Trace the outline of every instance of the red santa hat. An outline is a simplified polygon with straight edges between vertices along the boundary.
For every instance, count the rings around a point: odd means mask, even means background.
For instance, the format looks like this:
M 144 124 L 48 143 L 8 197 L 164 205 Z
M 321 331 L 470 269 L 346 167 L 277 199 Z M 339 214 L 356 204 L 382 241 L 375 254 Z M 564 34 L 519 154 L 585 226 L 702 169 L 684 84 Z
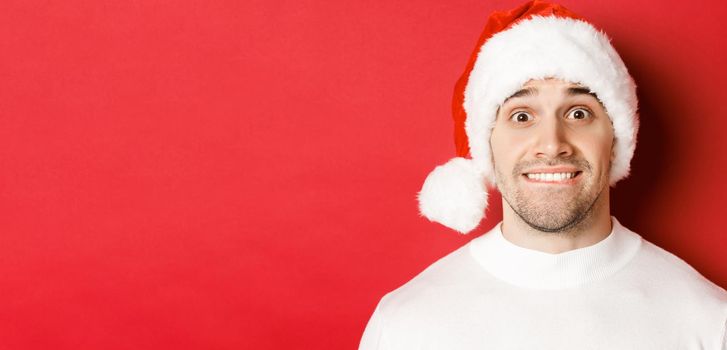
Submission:
M 432 221 L 438 222 L 461 233 L 467 233 L 475 228 L 483 218 L 487 203 L 487 185 L 496 186 L 489 141 L 498 108 L 505 99 L 520 89 L 530 79 L 557 78 L 586 86 L 598 96 L 612 122 L 615 138 L 613 159 L 610 172 L 611 186 L 629 174 L 631 159 L 635 149 L 638 126 L 636 87 L 623 62 L 604 33 L 562 6 L 535 0 L 507 12 L 494 12 L 490 17 L 464 72 L 456 84 L 453 101 L 453 111 L 457 157 L 436 168 L 428 175 L 418 196 L 420 213 Z

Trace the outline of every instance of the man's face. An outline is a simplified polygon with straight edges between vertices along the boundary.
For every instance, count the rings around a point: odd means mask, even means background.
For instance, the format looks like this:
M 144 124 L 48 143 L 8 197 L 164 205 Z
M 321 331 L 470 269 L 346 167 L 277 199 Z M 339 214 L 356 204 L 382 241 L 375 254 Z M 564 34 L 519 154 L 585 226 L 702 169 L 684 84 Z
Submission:
M 598 99 L 582 86 L 554 79 L 528 81 L 523 88 L 503 103 L 500 107 L 490 141 L 497 185 L 503 197 L 517 215 L 533 228 L 545 232 L 563 232 L 575 226 L 588 216 L 594 204 L 603 191 L 608 191 L 609 174 L 614 136 L 611 122 Z

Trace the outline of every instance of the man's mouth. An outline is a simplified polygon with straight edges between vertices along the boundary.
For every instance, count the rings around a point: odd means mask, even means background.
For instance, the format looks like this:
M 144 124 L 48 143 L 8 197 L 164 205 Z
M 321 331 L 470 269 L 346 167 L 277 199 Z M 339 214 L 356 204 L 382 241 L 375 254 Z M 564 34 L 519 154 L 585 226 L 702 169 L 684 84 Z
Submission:
M 556 183 L 565 184 L 574 183 L 582 171 L 573 171 L 569 172 L 540 172 L 524 173 L 523 175 L 529 182 L 552 183 Z

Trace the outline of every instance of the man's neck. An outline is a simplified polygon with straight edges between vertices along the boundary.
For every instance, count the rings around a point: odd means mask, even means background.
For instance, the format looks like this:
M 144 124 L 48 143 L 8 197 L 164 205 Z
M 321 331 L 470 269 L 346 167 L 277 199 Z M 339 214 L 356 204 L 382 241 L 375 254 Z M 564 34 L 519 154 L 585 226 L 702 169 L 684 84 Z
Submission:
M 582 221 L 565 232 L 545 232 L 534 229 L 519 217 L 503 199 L 503 215 L 502 232 L 504 237 L 512 243 L 519 246 L 552 254 L 556 254 L 593 245 L 604 239 L 610 234 L 612 227 L 610 212 L 608 189 L 596 201 L 590 211 Z

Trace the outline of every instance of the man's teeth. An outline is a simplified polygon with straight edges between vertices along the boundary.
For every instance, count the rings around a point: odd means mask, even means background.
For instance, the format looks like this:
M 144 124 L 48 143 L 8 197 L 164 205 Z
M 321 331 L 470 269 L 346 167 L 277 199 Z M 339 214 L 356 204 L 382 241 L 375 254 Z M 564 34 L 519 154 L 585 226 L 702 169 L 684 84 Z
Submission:
M 572 178 L 577 174 L 574 172 L 572 173 L 530 173 L 526 174 L 528 178 L 540 181 L 563 181 Z

